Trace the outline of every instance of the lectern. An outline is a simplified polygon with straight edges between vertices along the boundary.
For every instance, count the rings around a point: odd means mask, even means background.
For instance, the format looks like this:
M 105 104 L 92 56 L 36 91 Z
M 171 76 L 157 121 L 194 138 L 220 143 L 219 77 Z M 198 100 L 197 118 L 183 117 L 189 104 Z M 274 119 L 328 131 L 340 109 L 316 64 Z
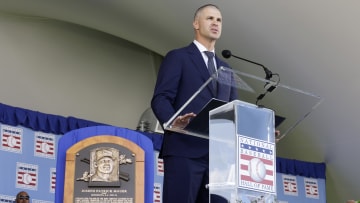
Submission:
M 233 101 L 214 110 L 210 111 L 209 132 L 209 169 L 210 175 L 209 186 L 210 194 L 222 197 L 228 202 L 275 202 L 276 194 L 276 172 L 275 168 L 276 164 L 275 136 L 274 117 L 274 111 L 266 108 L 260 108 L 253 104 L 241 101 Z
M 216 198 L 216 202 L 264 202 L 269 203 L 276 202 L 276 142 L 288 135 L 321 104 L 322 98 L 314 94 L 291 87 L 280 83 L 280 79 L 265 79 L 221 66 L 217 74 L 212 75 L 187 101 L 172 117 L 168 122 L 164 124 L 164 129 L 202 138 L 209 139 L 209 169 L 210 175 L 208 187 L 211 196 L 210 202 Z M 187 112 L 182 112 L 196 97 L 201 96 L 202 92 L 213 79 L 220 83 L 237 87 L 239 99 L 228 103 L 210 102 L 202 109 L 207 111 L 207 117 L 201 123 L 195 118 L 190 123 L 196 120 L 197 125 L 203 125 L 198 128 L 189 127 L 181 128 L 172 125 L 175 118 L 181 114 Z M 275 129 L 280 131 L 279 136 L 275 137 Z M 200 114 L 204 112 L 199 110 Z

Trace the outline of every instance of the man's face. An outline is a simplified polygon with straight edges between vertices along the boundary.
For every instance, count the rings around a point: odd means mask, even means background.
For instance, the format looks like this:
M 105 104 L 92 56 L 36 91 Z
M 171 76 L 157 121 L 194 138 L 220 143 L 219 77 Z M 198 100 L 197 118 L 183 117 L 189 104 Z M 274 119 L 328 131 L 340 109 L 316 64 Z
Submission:
M 193 23 L 193 25 L 197 33 L 200 37 L 205 38 L 212 40 L 216 40 L 221 36 L 222 26 L 222 17 L 220 12 L 217 8 L 213 7 L 210 6 L 205 8 L 201 11 L 200 11 L 198 15 L 195 19 Z
M 109 157 L 104 157 L 100 159 L 97 162 L 98 171 L 105 174 L 110 174 L 112 171 L 114 166 L 112 165 L 114 165 L 114 161 Z
M 16 200 L 16 203 L 29 203 L 30 198 L 28 194 L 25 192 L 23 192 L 19 194 Z

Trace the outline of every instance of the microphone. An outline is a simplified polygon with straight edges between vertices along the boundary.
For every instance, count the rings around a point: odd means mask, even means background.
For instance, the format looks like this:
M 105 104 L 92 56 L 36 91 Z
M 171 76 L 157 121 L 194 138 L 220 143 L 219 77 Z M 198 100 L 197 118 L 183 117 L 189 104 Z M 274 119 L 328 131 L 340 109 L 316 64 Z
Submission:
M 257 97 L 256 103 L 258 106 L 258 102 L 264 98 L 266 94 L 273 91 L 277 86 L 280 80 L 279 74 L 275 73 L 276 74 L 273 74 L 270 70 L 263 65 L 259 63 L 237 56 L 233 55 L 230 50 L 223 50 L 222 52 L 222 56 L 225 58 L 229 58 L 232 56 L 238 59 L 254 64 L 262 67 L 265 72 L 266 76 L 265 78 L 266 80 L 270 80 L 271 79 L 273 75 L 276 75 L 278 76 L 278 80 L 275 86 L 267 82 L 265 85 L 266 92 L 265 92 L 261 94 Z
M 261 66 L 265 72 L 266 76 L 265 79 L 270 80 L 271 77 L 272 79 L 273 74 L 270 70 L 263 65 L 259 63 L 243 58 L 242 58 L 238 56 L 233 55 L 230 50 L 223 50 L 222 52 L 222 56 L 225 58 L 230 58 L 232 56 L 241 60 L 243 60 L 247 62 L 252 63 L 256 65 Z

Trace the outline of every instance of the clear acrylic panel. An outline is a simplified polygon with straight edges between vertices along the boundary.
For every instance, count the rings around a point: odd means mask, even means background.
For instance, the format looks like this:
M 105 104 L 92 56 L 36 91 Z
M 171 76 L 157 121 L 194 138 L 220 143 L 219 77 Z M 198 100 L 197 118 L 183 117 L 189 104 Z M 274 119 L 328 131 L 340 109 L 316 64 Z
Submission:
M 280 133 L 277 137 L 278 141 L 291 133 L 296 126 L 297 126 L 317 108 L 321 103 L 323 99 L 315 94 L 308 92 L 280 83 L 279 78 L 273 78 L 269 80 L 236 70 L 224 67 L 219 67 L 217 75 L 212 75 L 188 100 L 163 126 L 165 130 L 179 132 L 208 139 L 208 134 L 192 131 L 185 128 L 178 128 L 172 125 L 175 118 L 183 113 L 183 109 L 193 101 L 196 97 L 201 96 L 202 92 L 212 80 L 216 80 L 222 84 L 230 85 L 237 88 L 238 92 L 238 100 L 250 103 L 255 105 L 273 110 L 275 113 L 275 124 L 276 128 Z

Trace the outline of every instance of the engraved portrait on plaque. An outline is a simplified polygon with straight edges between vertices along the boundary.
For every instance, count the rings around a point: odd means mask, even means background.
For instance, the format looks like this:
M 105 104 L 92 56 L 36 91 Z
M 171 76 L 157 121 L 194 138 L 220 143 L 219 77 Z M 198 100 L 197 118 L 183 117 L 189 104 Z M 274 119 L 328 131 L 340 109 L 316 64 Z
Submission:
M 119 152 L 117 149 L 111 148 L 95 148 L 97 149 L 91 151 L 90 158 L 90 174 L 92 174 L 91 178 L 90 176 L 90 181 L 114 182 L 119 181 Z
M 82 162 L 89 163 L 89 171 L 84 171 L 81 177 L 79 177 L 75 180 L 80 181 L 88 182 L 90 186 L 95 186 L 120 187 L 120 179 L 127 181 L 130 179 L 129 174 L 120 171 L 120 165 L 125 164 L 132 164 L 132 158 L 127 158 L 125 154 L 120 154 L 119 150 L 115 148 L 109 147 L 99 147 L 91 150 L 89 155 L 90 159 L 83 159 Z

